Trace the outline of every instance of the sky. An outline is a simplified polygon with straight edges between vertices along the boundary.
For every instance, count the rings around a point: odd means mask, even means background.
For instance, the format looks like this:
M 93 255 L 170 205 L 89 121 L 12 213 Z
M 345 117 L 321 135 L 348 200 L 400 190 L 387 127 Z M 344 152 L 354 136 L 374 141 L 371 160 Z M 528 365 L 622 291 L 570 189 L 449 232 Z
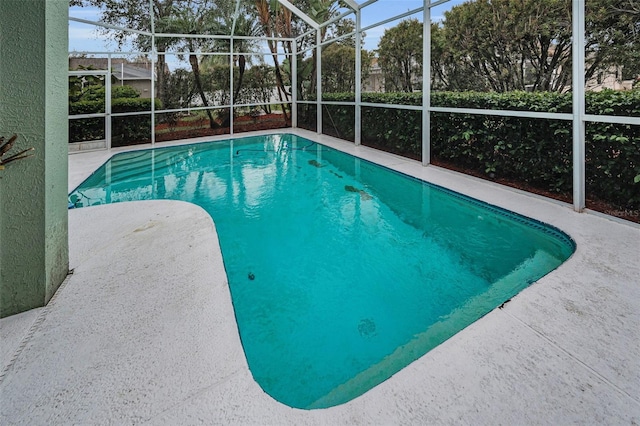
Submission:
M 105 37 L 96 32 L 95 26 L 69 21 L 69 51 L 100 52 L 119 50 L 115 42 L 105 41 Z M 392 15 L 398 15 L 423 6 L 422 0 L 381 0 L 364 8 L 362 14 L 362 28 L 386 19 Z M 385 29 L 395 26 L 400 20 L 396 20 L 387 24 L 367 30 L 364 42 L 364 49 L 371 50 L 376 48 L 379 40 Z M 73 17 L 93 21 L 99 21 L 99 11 L 94 8 L 84 7 L 86 8 L 72 7 L 68 14 Z M 442 21 L 445 11 L 456 5 L 464 2 L 466 0 L 449 0 L 451 1 L 432 9 L 432 21 Z M 410 16 L 422 20 L 422 13 Z M 131 50 L 131 47 L 123 47 L 124 51 Z M 364 0 L 355 0 L 362 4 Z

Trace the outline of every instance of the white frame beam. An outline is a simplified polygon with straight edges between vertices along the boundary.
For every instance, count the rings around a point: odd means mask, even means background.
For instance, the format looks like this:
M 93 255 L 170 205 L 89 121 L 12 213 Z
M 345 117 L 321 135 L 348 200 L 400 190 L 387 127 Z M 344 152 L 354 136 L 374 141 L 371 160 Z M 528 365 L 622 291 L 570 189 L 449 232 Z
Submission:
M 302 11 L 287 0 L 277 0 L 280 4 L 288 9 L 293 13 L 303 20 L 314 29 L 317 30 L 319 29 L 319 24 Z
M 355 108 L 354 139 L 355 145 L 361 145 L 361 133 L 362 109 L 361 105 L 362 83 L 362 32 L 360 31 L 361 25 L 361 10 L 356 10 L 356 23 L 355 46 Z
M 298 128 L 298 107 L 297 109 L 298 101 L 298 75 L 297 65 L 298 59 L 297 42 L 297 38 L 292 41 L 293 48 L 292 49 L 293 56 L 290 58 L 291 70 L 291 91 L 292 95 L 291 102 L 291 122 L 292 128 Z
M 322 134 L 323 130 L 322 103 L 322 60 L 321 56 L 322 52 L 321 39 L 322 37 L 320 29 L 316 29 L 316 103 L 317 107 L 316 122 L 317 129 L 316 130 L 318 134 Z
M 236 5 L 235 10 L 233 16 L 233 20 L 232 27 L 230 35 L 232 39 L 234 38 L 235 34 L 235 30 L 237 21 L 239 14 L 240 0 L 236 0 Z
M 358 11 L 360 10 L 360 5 L 358 4 L 353 0 L 343 0 L 352 10 L 357 12 Z
M 423 86 L 422 91 L 423 97 L 422 120 L 422 144 L 421 149 L 422 165 L 427 167 L 431 162 L 430 118 L 431 110 L 431 24 L 431 9 L 430 0 L 424 0 L 423 19 Z
M 154 14 L 150 13 L 151 41 L 151 114 L 151 145 L 155 147 L 155 135 L 156 119 L 155 108 L 156 88 L 154 75 L 156 67 L 156 61 L 158 57 L 156 45 L 155 24 Z M 149 0 L 150 11 L 153 11 L 153 0 Z M 123 70 L 123 78 L 124 76 L 124 68 Z
M 580 212 L 584 210 L 586 196 L 585 185 L 586 181 L 585 176 L 585 115 L 586 111 L 585 100 L 585 20 L 586 16 L 584 0 L 572 0 L 572 29 L 573 35 L 572 58 L 572 68 L 573 145 L 573 210 Z

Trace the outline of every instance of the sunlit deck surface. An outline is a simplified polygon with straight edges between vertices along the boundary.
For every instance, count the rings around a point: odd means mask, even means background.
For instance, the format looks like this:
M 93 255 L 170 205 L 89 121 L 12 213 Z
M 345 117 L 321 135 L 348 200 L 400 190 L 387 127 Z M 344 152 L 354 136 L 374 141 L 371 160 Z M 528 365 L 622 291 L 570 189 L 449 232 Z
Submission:
M 253 379 L 246 362 L 237 329 L 214 224 L 205 211 L 192 204 L 174 201 L 148 201 L 69 210 L 70 255 L 72 272 L 47 307 L 1 319 L 2 354 L 1 411 L 0 424 L 291 424 L 295 425 L 382 424 L 640 424 L 640 227 L 592 213 L 576 213 L 569 206 L 435 167 L 423 167 L 417 162 L 302 130 L 292 130 L 296 134 L 550 224 L 568 233 L 577 243 L 577 251 L 565 264 L 529 287 L 502 308 L 496 309 L 387 380 L 349 403 L 328 409 L 305 411 L 285 406 L 265 394 Z M 117 150 L 70 155 L 69 190 L 73 189 Z

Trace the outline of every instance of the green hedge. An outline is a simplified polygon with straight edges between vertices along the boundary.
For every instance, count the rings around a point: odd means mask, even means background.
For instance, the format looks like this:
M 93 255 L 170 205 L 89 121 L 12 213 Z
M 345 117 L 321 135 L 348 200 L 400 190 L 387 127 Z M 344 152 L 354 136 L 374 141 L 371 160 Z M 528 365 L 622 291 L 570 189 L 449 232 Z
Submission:
M 431 113 L 431 149 L 433 161 L 480 176 L 510 182 L 542 191 L 558 194 L 558 198 L 570 198 L 572 193 L 572 121 L 449 113 Z M 587 198 L 607 202 L 613 209 L 637 211 L 640 207 L 640 183 L 634 182 L 640 174 L 640 126 L 599 123 L 588 123 L 585 131 Z M 379 107 L 362 107 L 362 144 L 367 145 L 419 160 L 421 155 L 422 120 L 420 111 Z M 448 107 L 572 113 L 572 94 L 512 92 L 506 93 L 434 92 L 431 97 L 432 106 Z M 628 91 L 606 91 L 586 94 L 587 113 L 639 117 L 640 113 L 640 90 Z M 323 121 L 324 132 L 352 141 L 354 130 L 354 108 L 324 104 L 323 113 L 331 112 L 332 122 Z M 363 102 L 420 106 L 422 102 L 422 93 L 364 93 L 362 97 Z M 324 101 L 354 101 L 354 94 L 323 94 Z M 312 114 L 302 115 L 302 128 L 316 118 Z
M 105 139 L 104 128 L 104 118 L 87 118 L 83 119 L 69 119 L 69 143 Z M 105 109 L 104 101 L 97 100 L 82 100 L 84 101 L 72 102 L 69 103 L 69 115 L 74 115 L 100 113 L 104 113 Z
M 147 114 L 118 117 L 112 117 L 112 146 L 123 146 L 128 144 L 149 142 L 151 133 L 151 115 Z M 85 119 L 69 119 L 69 142 L 77 142 L 104 139 L 104 118 L 89 118 Z M 146 111 L 150 112 L 152 99 L 134 97 L 112 98 L 111 105 L 112 113 L 121 113 Z M 84 100 L 69 103 L 69 115 L 104 113 L 105 109 L 104 100 Z M 132 88 L 128 90 L 126 86 L 118 87 L 111 94 L 116 95 L 122 95 L 131 96 L 138 93 Z M 155 109 L 159 111 L 162 107 L 159 99 L 155 99 Z

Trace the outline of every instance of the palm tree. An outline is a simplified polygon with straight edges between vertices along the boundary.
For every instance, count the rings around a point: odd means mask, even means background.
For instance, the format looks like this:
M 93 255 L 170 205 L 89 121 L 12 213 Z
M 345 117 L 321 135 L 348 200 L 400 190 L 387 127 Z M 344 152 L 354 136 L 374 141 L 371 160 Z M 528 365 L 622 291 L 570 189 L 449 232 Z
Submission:
M 281 37 L 285 39 L 290 39 L 296 36 L 291 11 L 281 6 L 277 0 L 255 0 L 255 4 L 259 19 L 262 25 L 264 35 L 268 37 Z M 341 4 L 339 0 L 306 0 L 305 9 L 308 16 L 318 23 L 322 23 L 328 20 L 336 13 L 337 7 Z M 285 90 L 282 76 L 277 56 L 277 43 L 274 41 L 269 41 L 269 47 L 272 53 L 274 61 L 276 65 L 276 79 L 279 90 L 280 100 L 283 101 L 282 94 L 288 102 L 290 93 Z M 311 93 L 315 90 L 317 67 L 316 51 L 312 51 L 312 58 L 313 68 L 311 72 L 306 74 L 312 76 L 311 87 Z M 282 45 L 286 54 L 291 55 L 293 50 L 291 42 L 287 40 L 283 40 Z M 324 26 L 321 30 L 321 40 L 324 40 L 328 27 Z
M 157 30 L 161 32 L 192 35 L 209 35 L 222 33 L 219 13 L 225 10 L 219 6 L 224 2 L 209 0 L 188 0 L 174 6 L 171 14 L 157 22 Z M 188 58 L 193 73 L 195 86 L 204 107 L 209 107 L 209 101 L 203 85 L 199 54 L 206 51 L 213 51 L 216 39 L 195 37 L 173 38 L 173 44 L 188 52 Z M 211 110 L 207 108 L 206 111 L 211 129 L 221 127 L 215 120 Z
M 292 14 L 288 9 L 280 7 L 276 0 L 255 0 L 255 5 L 259 20 L 262 26 L 262 30 L 265 37 L 275 38 L 276 37 L 291 37 L 291 22 Z M 289 97 L 290 93 L 286 91 L 282 75 L 278 58 L 278 54 L 277 41 L 268 38 L 267 43 L 273 57 L 279 99 L 282 104 L 282 109 L 285 121 L 288 120 L 285 103 L 289 101 Z
M 234 99 L 238 99 L 243 82 L 244 75 L 246 68 L 247 60 L 244 53 L 251 51 L 255 42 L 254 40 L 244 39 L 234 39 L 234 46 L 238 53 L 237 57 L 239 70 L 238 77 L 238 83 L 234 95 Z M 244 14 L 239 16 L 236 22 L 234 35 L 243 36 L 256 37 L 260 35 L 260 26 L 248 15 Z
M 233 103 L 237 102 L 243 85 L 246 66 L 251 62 L 246 57 L 245 53 L 252 51 L 257 43 L 255 39 L 239 38 L 234 38 L 234 51 L 238 53 L 231 52 L 231 38 L 236 36 L 249 37 L 259 37 L 262 33 L 259 25 L 251 14 L 252 10 L 244 7 L 243 10 L 238 10 L 238 14 L 232 13 L 219 14 L 219 32 L 230 35 L 230 38 L 218 39 L 214 40 L 212 48 L 214 52 L 229 53 L 228 59 L 221 60 L 221 56 L 208 56 L 202 60 L 202 66 L 208 68 L 223 65 L 227 65 L 231 68 L 237 64 L 239 70 L 237 84 L 234 84 L 235 88 L 233 98 Z M 223 121 L 222 126 L 225 127 L 229 125 L 230 111 L 226 111 Z

